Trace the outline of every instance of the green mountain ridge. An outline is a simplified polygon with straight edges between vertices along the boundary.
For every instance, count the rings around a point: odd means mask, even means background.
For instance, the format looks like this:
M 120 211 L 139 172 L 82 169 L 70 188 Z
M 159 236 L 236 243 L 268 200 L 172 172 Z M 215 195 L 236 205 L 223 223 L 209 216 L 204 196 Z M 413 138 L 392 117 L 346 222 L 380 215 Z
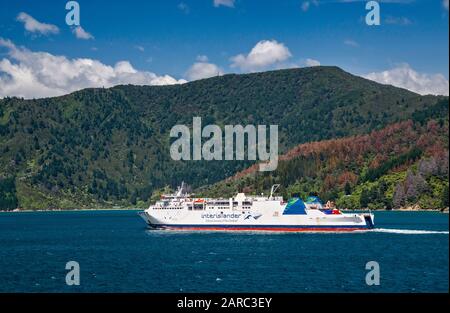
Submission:
M 232 125 L 262 125 L 279 124 L 279 153 L 285 153 L 298 144 L 364 134 L 404 120 L 442 118 L 444 112 L 439 108 L 430 114 L 430 109 L 441 103 L 448 109 L 448 97 L 421 96 L 406 90 L 373 82 L 350 74 L 336 67 L 314 67 L 239 75 L 232 74 L 174 86 L 118 86 L 107 89 L 86 89 L 61 97 L 30 100 L 7 98 L 0 100 L 0 176 L 4 183 L 0 184 L 0 206 L 33 209 L 60 208 L 92 208 L 118 206 L 146 206 L 151 196 L 166 186 L 175 186 L 182 181 L 188 182 L 196 188 L 221 181 L 253 165 L 248 161 L 173 161 L 170 157 L 170 129 L 177 124 L 192 125 L 193 116 L 201 116 L 203 124 Z

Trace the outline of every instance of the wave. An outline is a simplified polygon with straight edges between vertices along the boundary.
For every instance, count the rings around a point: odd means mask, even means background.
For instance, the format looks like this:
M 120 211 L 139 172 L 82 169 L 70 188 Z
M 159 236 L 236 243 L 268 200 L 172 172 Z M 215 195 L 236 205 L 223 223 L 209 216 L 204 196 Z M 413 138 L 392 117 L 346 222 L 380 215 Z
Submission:
M 225 233 L 231 235 L 283 235 L 288 234 L 295 235 L 301 232 L 272 231 L 259 231 L 255 230 L 247 231 L 236 231 L 214 230 L 166 230 L 146 230 L 146 234 L 154 236 L 167 236 L 184 234 L 185 235 L 204 233 L 208 233 L 212 234 L 217 233 Z M 356 230 L 347 232 L 331 231 L 302 231 L 301 234 L 338 234 L 361 233 L 369 233 L 373 232 L 378 233 L 389 233 L 396 234 L 417 235 L 442 234 L 449 234 L 449 231 L 418 230 L 405 229 L 374 228 L 376 229 L 360 230 Z
M 420 230 L 400 229 L 394 229 L 380 228 L 376 228 L 372 230 L 369 231 L 372 232 L 390 233 L 401 234 L 411 234 L 415 235 L 424 234 L 449 234 L 449 231 L 440 231 L 424 230 Z

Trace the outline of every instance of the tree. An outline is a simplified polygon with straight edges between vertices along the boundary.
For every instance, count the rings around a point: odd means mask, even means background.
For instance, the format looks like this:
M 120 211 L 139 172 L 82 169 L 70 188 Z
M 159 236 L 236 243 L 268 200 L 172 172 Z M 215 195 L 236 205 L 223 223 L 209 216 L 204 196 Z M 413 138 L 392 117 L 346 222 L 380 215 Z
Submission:
M 407 201 L 411 203 L 415 201 L 421 193 L 427 190 L 429 186 L 428 185 L 426 181 L 422 176 L 420 173 L 414 174 L 410 169 L 407 174 L 407 176 L 405 180 L 405 189 L 406 193 L 405 196 Z
M 355 210 L 360 208 L 360 204 L 357 197 L 353 196 L 343 196 L 336 201 L 336 205 L 338 209 L 346 209 Z
M 350 183 L 347 181 L 345 185 L 344 190 L 345 195 L 350 195 L 352 193 Z
M 18 206 L 18 200 L 16 194 L 15 178 L 13 177 L 6 178 L 2 179 L 0 176 L 0 210 L 12 210 L 17 208 Z
M 441 201 L 443 209 L 444 208 L 448 208 L 449 206 L 449 189 L 446 185 L 442 192 Z
M 393 197 L 393 204 L 395 208 L 397 208 L 402 207 L 405 203 L 405 191 L 404 186 L 402 182 L 401 182 L 396 185 Z
M 367 208 L 370 202 L 370 198 L 369 191 L 367 189 L 363 189 L 360 196 L 360 204 L 362 208 Z
M 132 205 L 136 205 L 137 203 L 137 192 L 135 191 L 134 190 L 131 196 L 130 201 Z

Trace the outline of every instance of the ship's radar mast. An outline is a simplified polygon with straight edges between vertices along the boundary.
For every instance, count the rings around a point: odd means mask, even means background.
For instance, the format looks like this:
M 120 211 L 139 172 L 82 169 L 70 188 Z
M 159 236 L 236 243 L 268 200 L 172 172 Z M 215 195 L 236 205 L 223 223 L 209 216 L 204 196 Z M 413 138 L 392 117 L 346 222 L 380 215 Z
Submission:
M 270 196 L 269 198 L 270 200 L 273 199 L 273 195 L 280 186 L 280 184 L 274 184 L 271 188 Z
M 186 187 L 184 181 L 183 181 L 180 187 L 179 186 L 176 194 L 177 197 L 182 197 L 185 193 L 186 195 L 186 189 L 185 191 Z

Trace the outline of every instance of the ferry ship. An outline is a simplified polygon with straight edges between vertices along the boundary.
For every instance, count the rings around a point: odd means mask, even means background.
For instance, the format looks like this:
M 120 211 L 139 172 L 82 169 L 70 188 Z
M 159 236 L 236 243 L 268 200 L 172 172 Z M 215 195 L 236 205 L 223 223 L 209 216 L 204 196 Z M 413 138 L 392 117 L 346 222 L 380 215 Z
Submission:
M 168 194 L 162 195 L 160 200 L 146 210 L 138 213 L 145 220 L 151 229 L 225 231 L 247 231 L 312 232 L 325 231 L 329 232 L 366 230 L 374 228 L 374 215 L 370 213 L 344 213 L 335 208 L 324 206 L 318 197 L 310 197 L 304 201 L 298 197 L 294 197 L 285 203 L 282 197 L 274 195 L 280 185 L 273 185 L 269 196 L 248 196 L 243 193 L 238 193 L 235 197 L 218 199 L 206 198 L 196 198 L 186 192 L 185 184 L 183 183 L 174 194 Z

